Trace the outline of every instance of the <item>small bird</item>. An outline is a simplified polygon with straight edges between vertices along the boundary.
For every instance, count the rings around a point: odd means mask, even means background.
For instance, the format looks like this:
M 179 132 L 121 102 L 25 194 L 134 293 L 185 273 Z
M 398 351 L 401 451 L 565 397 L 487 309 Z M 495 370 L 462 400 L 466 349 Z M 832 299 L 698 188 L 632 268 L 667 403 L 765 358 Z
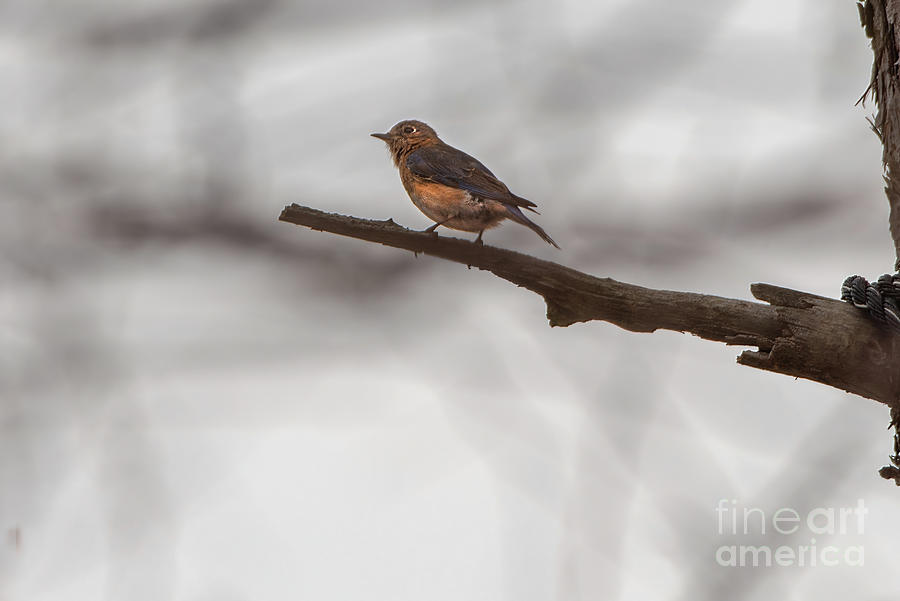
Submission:
M 405 120 L 396 124 L 386 133 L 374 133 L 370 135 L 386 142 L 400 174 L 403 185 L 415 206 L 436 223 L 423 231 L 432 233 L 438 226 L 478 233 L 475 243 L 481 243 L 484 230 L 494 227 L 505 219 L 510 219 L 533 230 L 544 240 L 558 249 L 558 244 L 539 226 L 526 217 L 521 208 L 535 212 L 535 203 L 514 194 L 486 167 L 473 157 L 443 142 L 432 128 L 423 122 L 415 120 Z

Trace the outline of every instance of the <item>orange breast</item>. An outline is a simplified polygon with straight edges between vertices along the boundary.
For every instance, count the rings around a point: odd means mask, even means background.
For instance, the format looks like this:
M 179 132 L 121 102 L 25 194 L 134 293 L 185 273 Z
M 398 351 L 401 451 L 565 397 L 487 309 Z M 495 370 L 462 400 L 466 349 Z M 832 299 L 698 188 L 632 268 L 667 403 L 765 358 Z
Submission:
M 438 210 L 443 209 L 450 210 L 458 207 L 466 203 L 469 198 L 468 193 L 462 190 L 434 182 L 417 180 L 412 180 L 410 188 L 410 195 L 416 204 L 421 203 Z
M 478 232 L 494 226 L 509 215 L 501 203 L 491 200 L 485 201 L 473 197 L 466 191 L 430 181 L 416 178 L 407 173 L 403 180 L 404 186 L 416 207 L 432 220 L 452 229 Z

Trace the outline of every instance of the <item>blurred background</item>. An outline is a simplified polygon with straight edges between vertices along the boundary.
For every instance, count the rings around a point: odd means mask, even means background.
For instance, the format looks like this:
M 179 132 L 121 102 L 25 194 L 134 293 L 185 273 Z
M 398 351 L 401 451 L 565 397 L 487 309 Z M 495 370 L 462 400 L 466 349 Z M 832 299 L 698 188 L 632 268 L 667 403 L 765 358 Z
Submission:
M 896 489 L 876 475 L 892 448 L 885 407 L 821 385 L 737 366 L 740 350 L 677 333 L 631 334 L 601 322 L 550 329 L 541 299 L 482 271 L 279 223 L 279 210 L 291 202 L 421 228 L 431 223 L 409 202 L 382 142 L 368 136 L 406 118 L 424 119 L 448 142 L 478 157 L 516 192 L 539 203 L 539 222 L 564 248 L 558 252 L 515 223 L 490 231 L 485 241 L 632 283 L 749 299 L 749 283 L 762 281 L 836 297 L 844 276 L 882 274 L 893 266 L 878 140 L 864 120 L 875 108 L 853 105 L 868 85 L 872 56 L 853 2 L 746 0 L 500 2 L 217 0 L 54 1 L 9 0 L 0 5 L 0 598 L 12 600 L 509 599 L 894 599 L 900 588 L 895 569 Z M 861 498 L 868 509 L 864 530 L 830 535 L 718 532 L 716 504 L 774 510 L 853 507 Z M 864 546 L 864 566 L 722 567 L 716 550 L 731 544 Z

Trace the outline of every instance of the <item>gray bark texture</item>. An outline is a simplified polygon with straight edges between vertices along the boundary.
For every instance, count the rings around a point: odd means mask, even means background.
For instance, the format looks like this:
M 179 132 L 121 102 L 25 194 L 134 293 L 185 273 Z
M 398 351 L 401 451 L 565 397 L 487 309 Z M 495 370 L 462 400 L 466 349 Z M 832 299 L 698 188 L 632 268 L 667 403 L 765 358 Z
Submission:
M 896 260 L 895 269 L 900 270 L 900 184 L 894 179 L 900 176 L 900 62 L 898 35 L 900 31 L 900 0 L 866 0 L 857 4 L 862 24 L 871 40 L 874 58 L 870 85 L 863 96 L 863 101 L 871 94 L 878 108 L 872 127 L 883 143 L 883 160 L 885 171 L 885 190 L 890 206 L 889 226 L 895 249 Z

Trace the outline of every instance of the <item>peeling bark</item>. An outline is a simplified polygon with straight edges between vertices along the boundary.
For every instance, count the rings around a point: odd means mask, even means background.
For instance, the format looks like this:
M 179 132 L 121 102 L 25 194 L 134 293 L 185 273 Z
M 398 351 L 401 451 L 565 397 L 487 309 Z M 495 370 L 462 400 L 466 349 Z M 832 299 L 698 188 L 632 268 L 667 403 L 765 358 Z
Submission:
M 885 172 L 885 190 L 890 206 L 889 227 L 894 242 L 896 259 L 895 269 L 900 271 L 900 185 L 894 180 L 900 173 L 900 73 L 898 33 L 900 20 L 900 0 L 866 0 L 857 4 L 861 21 L 867 35 L 871 38 L 874 58 L 870 86 L 862 96 L 863 102 L 871 92 L 878 109 L 872 127 L 883 143 L 883 161 Z

